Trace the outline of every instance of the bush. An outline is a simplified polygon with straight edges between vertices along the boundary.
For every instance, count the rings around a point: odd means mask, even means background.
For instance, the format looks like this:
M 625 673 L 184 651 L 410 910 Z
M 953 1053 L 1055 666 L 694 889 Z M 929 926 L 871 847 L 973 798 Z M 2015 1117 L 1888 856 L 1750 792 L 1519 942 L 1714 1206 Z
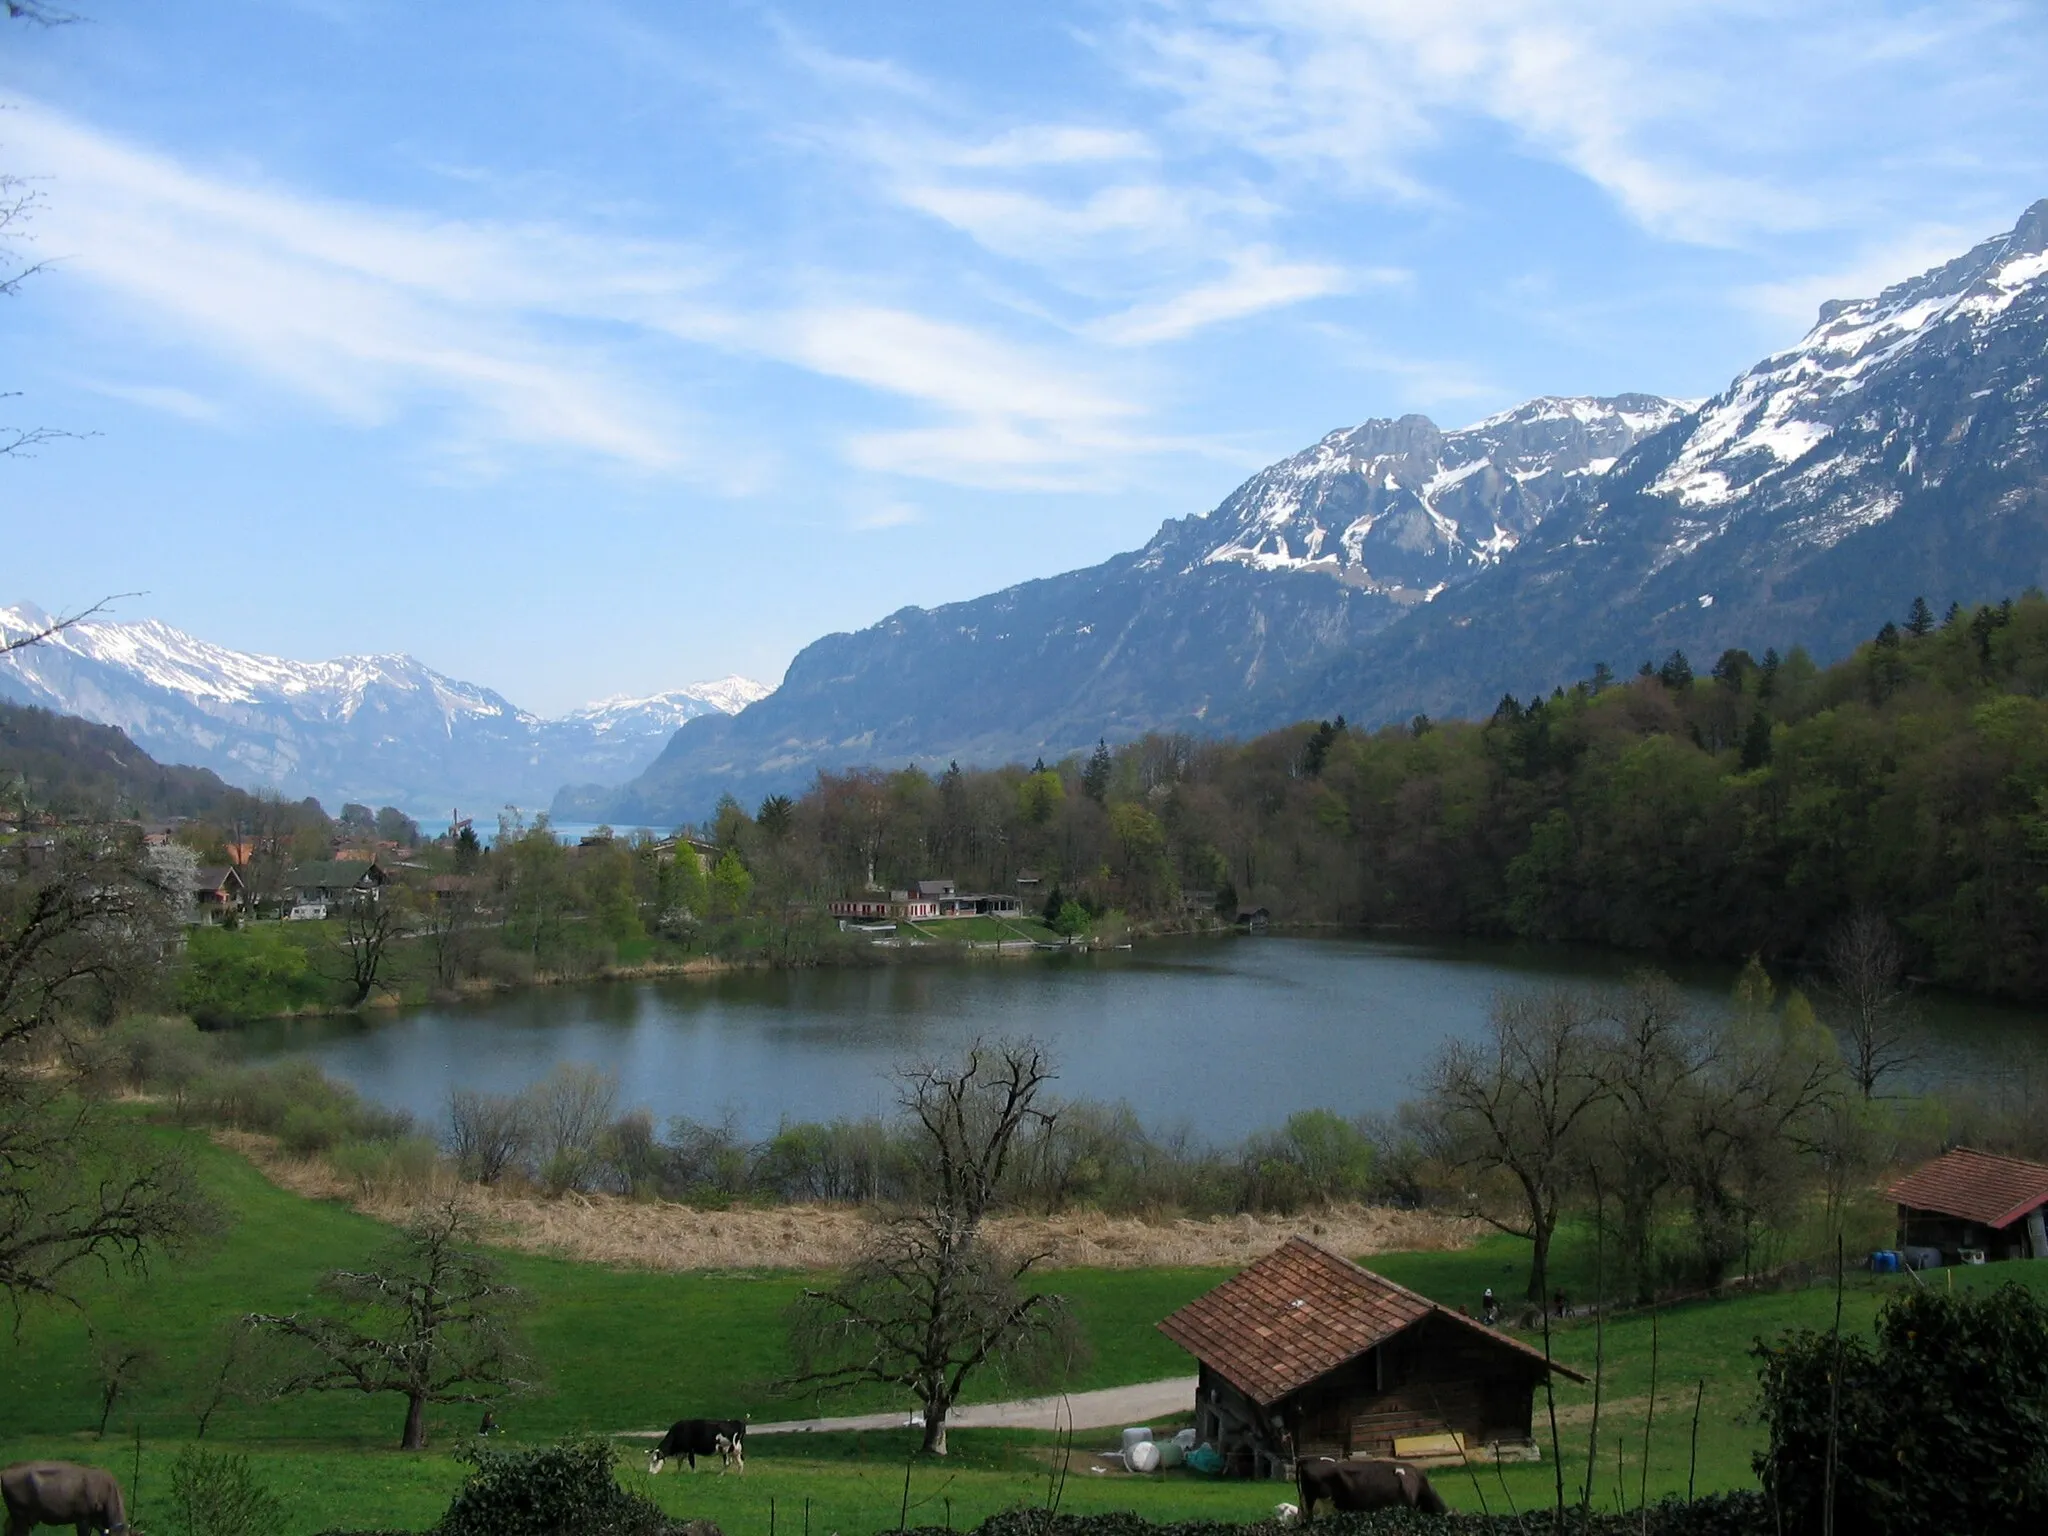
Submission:
M 296 1155 L 303 1157 L 326 1151 L 346 1138 L 349 1130 L 348 1118 L 339 1107 L 293 1104 L 285 1110 L 278 1133 L 285 1148 Z
M 1787 1533 L 1819 1532 L 1823 1521 L 1831 1420 L 1834 1424 L 1835 1529 L 1879 1536 L 1905 1532 L 1986 1536 L 2048 1529 L 2048 1307 L 2022 1286 L 2010 1283 L 1982 1296 L 1916 1289 L 1888 1301 L 1876 1322 L 1876 1343 L 1802 1330 L 1772 1346 L 1758 1345 L 1763 1414 L 1770 1430 L 1769 1452 L 1755 1457 L 1756 1470 L 1781 1507 Z M 1840 1359 L 1839 1390 L 1831 1409 L 1831 1378 Z
M 201 925 L 189 932 L 184 968 L 178 984 L 178 1004 L 203 1026 L 223 1026 L 288 1012 L 319 1002 L 329 991 L 328 983 L 310 968 L 306 951 L 274 925 L 256 925 L 231 931 Z
M 387 1190 L 405 1193 L 423 1192 L 432 1186 L 440 1166 L 439 1150 L 431 1139 L 421 1136 L 404 1136 L 387 1139 L 349 1142 L 336 1146 L 328 1155 L 328 1164 L 338 1176 L 353 1183 L 365 1195 Z
M 616 1448 L 607 1440 L 591 1437 L 520 1452 L 473 1448 L 459 1453 L 474 1468 L 436 1526 L 436 1536 L 554 1536 L 570 1530 L 588 1536 L 653 1536 L 668 1529 L 665 1516 L 651 1500 L 620 1487 L 614 1474 Z
M 172 1527 L 181 1536 L 267 1536 L 284 1525 L 285 1510 L 281 1502 L 254 1478 L 243 1455 L 213 1455 L 193 1448 L 180 1452 L 170 1474 Z

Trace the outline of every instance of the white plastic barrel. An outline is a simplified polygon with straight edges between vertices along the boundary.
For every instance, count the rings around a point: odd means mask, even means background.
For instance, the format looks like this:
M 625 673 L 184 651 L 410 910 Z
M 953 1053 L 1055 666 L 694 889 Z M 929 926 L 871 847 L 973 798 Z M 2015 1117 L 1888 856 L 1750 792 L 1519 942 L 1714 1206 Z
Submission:
M 1153 1441 L 1154 1437 L 1152 1429 L 1148 1427 L 1126 1427 L 1121 1432 L 1121 1449 L 1126 1452 L 1136 1444 Z
M 1125 1447 L 1123 1459 L 1127 1469 L 1133 1473 L 1149 1473 L 1157 1471 L 1161 1464 L 1160 1448 L 1151 1440 L 1142 1440 Z

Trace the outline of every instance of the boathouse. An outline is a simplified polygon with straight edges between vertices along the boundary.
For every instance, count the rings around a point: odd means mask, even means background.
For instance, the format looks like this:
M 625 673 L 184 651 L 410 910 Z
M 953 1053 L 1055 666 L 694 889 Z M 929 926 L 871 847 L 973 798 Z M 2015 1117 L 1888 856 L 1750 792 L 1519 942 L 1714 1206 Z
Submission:
M 1532 1447 L 1532 1398 L 1547 1368 L 1577 1382 L 1586 1379 L 1528 1346 L 1373 1273 L 1303 1238 L 1298 1237 L 1156 1325 L 1198 1360 L 1196 1438 L 1217 1447 L 1231 1476 L 1289 1477 L 1295 1456 L 1393 1456 L 1399 1439 L 1454 1434 L 1465 1448 Z

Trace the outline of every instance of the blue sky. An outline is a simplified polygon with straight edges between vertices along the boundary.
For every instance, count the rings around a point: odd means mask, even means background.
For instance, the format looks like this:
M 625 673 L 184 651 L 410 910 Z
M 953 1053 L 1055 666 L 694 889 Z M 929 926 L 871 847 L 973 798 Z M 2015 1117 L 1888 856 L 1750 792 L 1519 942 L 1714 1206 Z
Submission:
M 2048 184 L 2048 23 L 2038 2 L 1938 5 L 1301 0 L 1038 0 L 1038 4 L 561 0 L 72 0 L 80 25 L 0 28 L 0 166 L 39 194 L 27 254 L 49 264 L 0 309 L 0 419 L 90 434 L 0 466 L 6 600 L 64 606 L 138 589 L 122 606 L 238 647 L 301 657 L 400 649 L 545 712 L 739 670 L 770 680 L 815 636 L 1106 558 L 1335 427 L 1415 410 L 1454 426 L 1537 393 L 1706 393 L 1806 328 L 1824 297 L 1861 295 L 2005 228 Z

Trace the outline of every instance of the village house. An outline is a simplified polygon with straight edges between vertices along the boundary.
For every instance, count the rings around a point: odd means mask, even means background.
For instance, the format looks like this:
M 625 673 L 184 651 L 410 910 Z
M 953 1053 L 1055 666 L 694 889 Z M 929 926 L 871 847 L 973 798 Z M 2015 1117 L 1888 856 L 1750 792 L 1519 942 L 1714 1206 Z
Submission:
M 1956 1147 L 1893 1184 L 1887 1193 L 1897 1205 L 1898 1246 L 1915 1268 L 1930 1260 L 1916 1260 L 1913 1250 L 1933 1250 L 1944 1263 L 2048 1257 L 2048 1226 L 2044 1226 L 2044 1212 L 2048 1212 L 2048 1165 Z
M 917 880 L 911 889 L 891 891 L 885 896 L 879 891 L 867 891 L 828 902 L 828 914 L 843 921 L 878 922 L 941 920 L 980 916 L 1019 917 L 1023 908 L 1017 896 L 1001 893 L 963 893 L 958 890 L 956 881 L 946 878 L 934 878 Z
M 828 914 L 838 919 L 865 922 L 885 922 L 934 919 L 939 916 L 938 899 L 921 896 L 907 890 L 896 890 L 884 894 L 878 891 L 833 900 L 828 903 Z
M 199 866 L 193 873 L 192 890 L 197 918 L 216 922 L 246 905 L 246 888 L 238 870 L 233 865 Z
M 1381 1277 L 1298 1236 L 1156 1325 L 1198 1360 L 1195 1434 L 1223 1454 L 1227 1473 L 1247 1477 L 1289 1477 L 1295 1458 L 1419 1455 L 1433 1436 L 1446 1450 L 1533 1455 L 1533 1396 L 1547 1369 L 1577 1382 L 1586 1379 L 1522 1343 Z
M 296 905 L 328 907 L 350 901 L 378 901 L 388 878 L 385 868 L 373 859 L 365 862 L 337 860 L 307 862 L 290 868 L 285 879 L 286 894 Z

